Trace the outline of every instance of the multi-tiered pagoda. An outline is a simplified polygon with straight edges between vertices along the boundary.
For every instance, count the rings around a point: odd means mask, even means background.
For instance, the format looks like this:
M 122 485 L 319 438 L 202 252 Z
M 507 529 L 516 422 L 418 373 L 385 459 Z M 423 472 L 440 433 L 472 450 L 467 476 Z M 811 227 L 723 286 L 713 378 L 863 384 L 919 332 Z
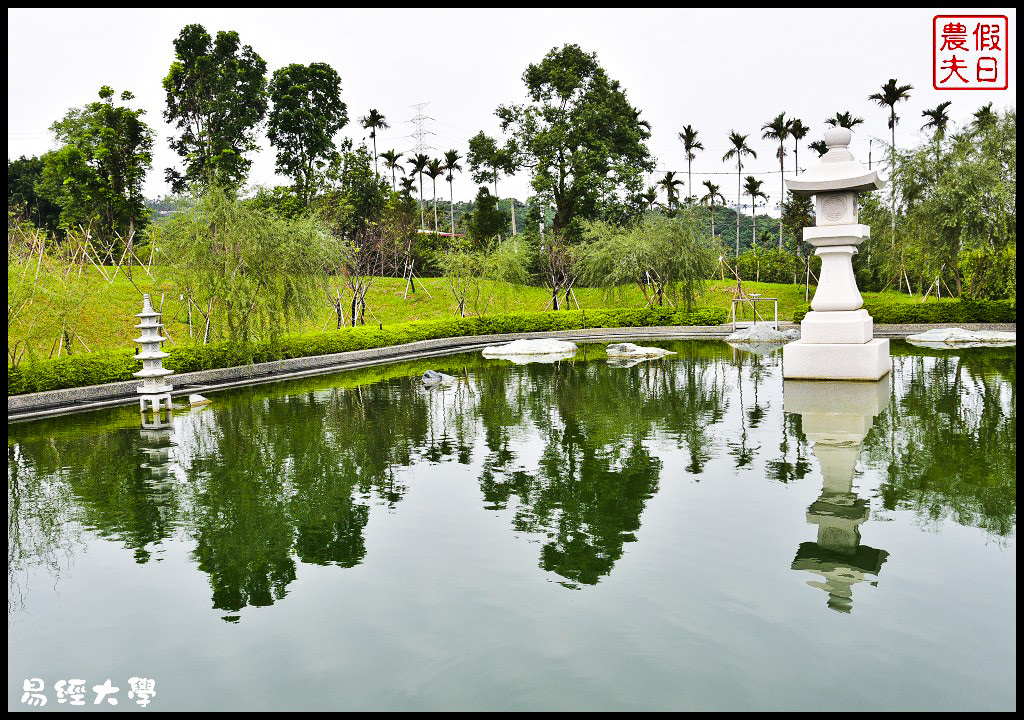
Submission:
M 143 380 L 137 391 L 140 395 L 140 408 L 144 413 L 148 402 L 155 412 L 159 412 L 162 402 L 166 402 L 166 408 L 171 409 L 171 395 L 172 385 L 164 380 L 174 372 L 163 368 L 163 359 L 169 355 L 161 350 L 161 343 L 167 339 L 162 336 L 162 324 L 160 320 L 161 313 L 153 310 L 150 294 L 143 294 L 144 304 L 143 312 L 135 315 L 141 319 L 135 327 L 141 330 L 140 336 L 133 341 L 142 346 L 136 357 L 142 361 L 144 367 L 133 375 Z

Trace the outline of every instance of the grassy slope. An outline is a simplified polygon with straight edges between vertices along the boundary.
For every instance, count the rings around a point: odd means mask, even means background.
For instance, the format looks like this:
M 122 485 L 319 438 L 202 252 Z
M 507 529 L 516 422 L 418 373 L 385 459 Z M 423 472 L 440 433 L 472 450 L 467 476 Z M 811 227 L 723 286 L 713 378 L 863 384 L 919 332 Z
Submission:
M 162 279 L 158 269 L 154 269 L 155 280 L 135 271 L 137 289 L 122 275 L 110 284 L 92 268 L 73 284 L 74 296 L 81 300 L 71 325 L 91 351 L 134 348 L 132 340 L 136 335 L 134 314 L 141 311 L 140 291 L 153 293 L 154 305 L 159 306 L 163 295 L 164 323 L 172 344 L 189 342 L 186 308 L 171 282 Z M 454 317 L 456 304 L 444 278 L 429 278 L 420 282 L 416 292 L 403 299 L 404 282 L 396 278 L 377 278 L 368 296 L 366 322 L 388 324 L 417 320 Z M 487 283 L 475 308 L 481 314 L 544 311 L 551 297 L 544 288 Z M 37 357 L 48 357 L 59 332 L 54 309 L 37 303 L 9 330 L 9 343 L 26 335 L 27 318 L 34 318 L 31 327 L 32 345 Z M 574 292 L 583 309 L 618 307 L 643 307 L 645 303 L 639 290 L 632 287 L 616 294 L 593 288 L 579 288 Z M 779 299 L 779 318 L 789 320 L 795 308 L 804 304 L 803 286 L 744 282 L 745 291 Z M 318 332 L 336 327 L 334 311 L 325 298 L 314 310 L 314 318 L 288 329 L 293 332 Z M 734 285 L 729 282 L 715 281 L 708 284 L 705 294 L 698 302 L 699 306 L 729 308 Z M 916 301 L 904 294 L 888 293 L 864 293 L 865 300 L 884 299 L 889 302 Z M 194 333 L 201 332 L 198 313 L 193 313 Z M 77 338 L 74 342 L 74 353 L 84 352 L 85 348 Z M 770 318 L 771 305 L 758 306 Z M 471 301 L 467 311 L 475 309 Z

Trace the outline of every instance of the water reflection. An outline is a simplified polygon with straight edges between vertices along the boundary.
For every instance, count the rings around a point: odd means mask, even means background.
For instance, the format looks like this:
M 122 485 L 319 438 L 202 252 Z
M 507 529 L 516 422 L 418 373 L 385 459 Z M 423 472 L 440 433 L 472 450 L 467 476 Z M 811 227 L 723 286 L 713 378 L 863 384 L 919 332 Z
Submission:
M 1003 538 L 1015 529 L 1015 351 L 990 348 L 930 354 L 894 343 L 892 386 L 873 385 L 868 404 L 843 413 L 833 392 L 823 404 L 782 383 L 776 357 L 736 352 L 721 342 L 671 343 L 677 354 L 631 367 L 609 367 L 600 348 L 582 348 L 577 358 L 552 365 L 518 366 L 468 355 L 432 361 L 432 366 L 460 378 L 453 387 L 425 389 L 418 381 L 423 365 L 392 366 L 345 388 L 347 374 L 219 394 L 206 409 L 143 420 L 130 409 L 9 426 L 9 598 L 26 596 L 20 573 L 33 566 L 61 567 L 58 559 L 72 557 L 80 528 L 124 545 L 138 563 L 148 563 L 172 536 L 188 543 L 196 566 L 209 577 L 212 606 L 234 622 L 244 607 L 270 605 L 286 597 L 303 564 L 351 568 L 368 561 L 367 525 L 398 511 L 421 462 L 469 466 L 486 510 L 507 517 L 509 530 L 538 543 L 537 565 L 553 580 L 577 589 L 602 582 L 641 534 L 642 518 L 666 482 L 729 482 L 715 466 L 786 485 L 815 472 L 809 442 L 823 474 L 822 495 L 807 509 L 807 520 L 818 526 L 817 541 L 801 544 L 791 567 L 820 574 L 832 608 L 849 612 L 854 584 L 879 573 L 887 552 L 860 544 L 860 530 L 870 514 L 908 510 L 932 523 L 946 517 Z M 854 494 L 852 482 L 857 455 L 882 478 L 880 486 Z
M 889 553 L 862 544 L 859 526 L 868 519 L 870 502 L 852 491 L 858 455 L 875 418 L 887 406 L 890 389 L 888 376 L 877 382 L 833 382 L 788 380 L 784 382 L 785 411 L 801 415 L 804 434 L 813 445 L 813 451 L 819 462 L 823 480 L 822 494 L 807 509 L 807 523 L 817 525 L 817 542 L 802 542 L 790 567 L 820 575 L 824 581 L 809 581 L 808 585 L 825 590 L 828 594 L 828 608 L 848 614 L 852 609 L 854 585 L 864 580 L 866 574 L 877 576 Z

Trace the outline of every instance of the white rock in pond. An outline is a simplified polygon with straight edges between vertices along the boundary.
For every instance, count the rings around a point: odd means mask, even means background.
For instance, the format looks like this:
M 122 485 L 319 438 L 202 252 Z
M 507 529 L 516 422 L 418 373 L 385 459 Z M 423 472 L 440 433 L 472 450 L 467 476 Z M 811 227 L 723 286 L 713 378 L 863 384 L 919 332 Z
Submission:
M 737 331 L 726 338 L 727 342 L 758 343 L 786 343 L 797 338 L 792 336 L 793 331 L 788 331 L 784 332 L 776 330 L 765 324 L 755 324 L 749 328 Z
M 553 339 L 538 339 L 534 340 L 517 340 L 501 346 L 489 346 L 483 349 L 482 353 L 484 357 L 505 359 L 517 364 L 557 362 L 574 356 L 577 349 L 575 343 Z
M 446 374 L 431 370 L 427 370 L 421 378 L 422 384 L 426 386 L 444 386 L 451 385 L 457 382 L 456 378 Z
M 966 345 L 972 347 L 990 345 L 1015 345 L 1015 332 L 988 331 L 984 330 L 971 331 L 960 328 L 953 327 L 951 328 L 935 328 L 922 333 L 909 336 L 906 339 L 913 344 L 927 347 L 962 346 Z
M 769 343 L 761 342 L 757 343 L 737 342 L 728 342 L 730 346 L 738 350 L 765 357 L 770 356 L 781 351 L 782 345 L 776 342 Z
M 645 359 L 662 357 L 666 355 L 676 353 L 660 348 L 638 346 L 632 343 L 615 343 L 607 345 L 606 352 L 609 357 L 632 358 Z
M 201 395 L 197 394 L 190 394 L 188 399 L 190 406 L 196 406 L 210 404 L 212 401 Z

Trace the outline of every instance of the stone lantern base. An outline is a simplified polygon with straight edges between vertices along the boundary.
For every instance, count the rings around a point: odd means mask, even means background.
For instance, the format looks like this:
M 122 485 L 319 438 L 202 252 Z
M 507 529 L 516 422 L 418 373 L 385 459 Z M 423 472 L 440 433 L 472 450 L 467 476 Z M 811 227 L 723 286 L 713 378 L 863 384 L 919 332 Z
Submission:
M 878 381 L 890 372 L 891 364 L 888 339 L 880 338 L 861 343 L 829 343 L 813 342 L 803 339 L 787 344 L 783 350 L 783 376 L 787 379 L 842 380 Z

